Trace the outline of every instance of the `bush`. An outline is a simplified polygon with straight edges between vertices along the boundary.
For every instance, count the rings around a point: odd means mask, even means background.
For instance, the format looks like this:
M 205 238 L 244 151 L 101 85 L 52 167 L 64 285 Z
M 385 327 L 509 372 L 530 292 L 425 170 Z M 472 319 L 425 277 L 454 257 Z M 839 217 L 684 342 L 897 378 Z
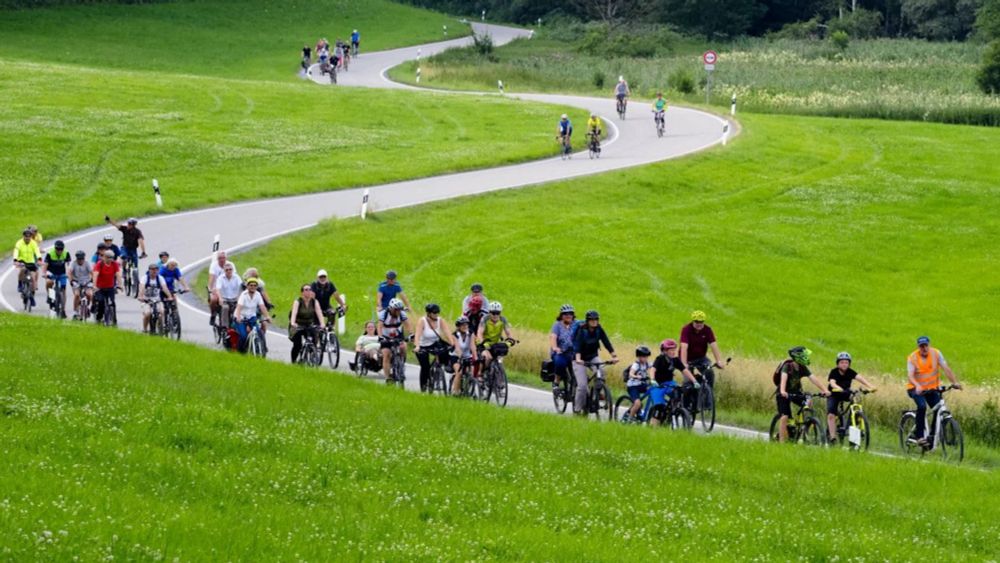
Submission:
M 492 55 L 494 48 L 492 37 L 487 32 L 482 34 L 473 34 L 474 49 L 480 56 L 488 56 Z
M 847 33 L 851 38 L 860 39 L 869 39 L 877 37 L 881 34 L 883 21 L 881 13 L 873 10 L 868 10 L 859 8 L 853 12 L 845 14 L 843 18 L 835 19 L 831 19 L 828 23 L 828 30 L 831 34 L 840 31 Z
M 850 40 L 849 34 L 842 30 L 834 31 L 830 36 L 830 42 L 842 53 L 847 50 Z
M 767 34 L 767 38 L 772 40 L 783 39 L 818 39 L 822 37 L 823 33 L 820 23 L 820 18 L 817 16 L 809 20 L 805 21 L 788 23 L 779 30 Z
M 595 71 L 593 78 L 593 82 L 594 86 L 598 89 L 603 89 L 605 84 L 605 76 L 603 72 L 599 71 Z
M 690 72 L 685 69 L 677 69 L 672 73 L 668 79 L 668 83 L 672 89 L 683 94 L 692 94 L 695 90 L 695 81 Z
M 993 41 L 988 48 L 984 56 L 983 63 L 978 70 L 976 76 L 977 83 L 982 91 L 987 94 L 1000 95 L 1000 39 Z

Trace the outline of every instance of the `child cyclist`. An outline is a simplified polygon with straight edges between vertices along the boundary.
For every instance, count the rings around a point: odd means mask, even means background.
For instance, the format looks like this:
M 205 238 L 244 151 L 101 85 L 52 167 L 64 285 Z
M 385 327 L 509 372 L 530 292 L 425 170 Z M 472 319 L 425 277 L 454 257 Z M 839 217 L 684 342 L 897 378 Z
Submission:
M 653 106 L 654 118 L 658 121 L 663 120 L 665 112 L 667 106 L 667 102 L 663 96 L 662 92 L 657 92 L 657 98 L 653 101 Z
M 667 400 L 675 391 L 674 373 L 680 370 L 685 380 L 685 384 L 696 390 L 701 386 L 693 374 L 680 360 L 677 340 L 671 339 L 664 339 L 660 345 L 660 354 L 654 361 L 650 376 L 657 383 L 650 388 L 650 398 L 651 406 L 667 404 Z M 662 421 L 654 419 L 649 422 L 653 425 L 659 425 Z
M 625 370 L 625 381 L 629 396 L 632 401 L 632 405 L 628 412 L 624 415 L 623 421 L 626 422 L 637 419 L 639 411 L 642 407 L 641 396 L 646 393 L 649 388 L 649 373 L 652 367 L 649 360 L 651 355 L 650 349 L 645 346 L 640 346 L 635 349 L 636 361 Z
M 851 368 L 852 358 L 847 351 L 837 354 L 837 366 L 831 370 L 828 376 L 828 390 L 832 393 L 827 397 L 828 433 L 830 443 L 836 442 L 837 437 L 837 414 L 840 403 L 849 401 L 851 382 L 855 379 L 871 392 L 875 392 L 877 388 Z
M 474 363 L 478 360 L 477 348 L 475 345 L 475 336 L 470 330 L 470 321 L 465 315 L 458 317 L 455 324 L 456 328 L 453 334 L 453 338 L 455 345 L 451 354 L 451 360 L 455 375 L 452 382 L 452 395 L 459 396 L 461 392 L 461 362 L 465 359 Z

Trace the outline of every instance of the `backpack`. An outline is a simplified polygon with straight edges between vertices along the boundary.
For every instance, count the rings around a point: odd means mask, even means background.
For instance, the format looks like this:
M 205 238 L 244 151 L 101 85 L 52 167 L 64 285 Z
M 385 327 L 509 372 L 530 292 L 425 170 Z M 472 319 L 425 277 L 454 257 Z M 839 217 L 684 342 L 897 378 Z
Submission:
M 794 360 L 783 360 L 778 366 L 775 370 L 773 374 L 772 379 L 774 386 L 780 388 L 781 377 L 781 373 L 786 364 Z

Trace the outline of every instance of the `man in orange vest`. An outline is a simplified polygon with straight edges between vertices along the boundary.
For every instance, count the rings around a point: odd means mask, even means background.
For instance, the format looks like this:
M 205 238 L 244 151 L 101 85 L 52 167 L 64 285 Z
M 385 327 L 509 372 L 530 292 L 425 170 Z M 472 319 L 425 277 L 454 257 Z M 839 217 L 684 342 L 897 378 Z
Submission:
M 914 435 L 909 438 L 920 444 L 926 443 L 925 432 L 925 420 L 928 407 L 933 408 L 941 400 L 941 395 L 938 389 L 940 385 L 940 373 L 942 369 L 956 389 L 961 389 L 961 385 L 938 349 L 930 347 L 930 339 L 926 336 L 922 336 L 917 339 L 918 348 L 908 356 L 907 363 L 908 377 L 907 392 L 916 404 L 916 426 Z

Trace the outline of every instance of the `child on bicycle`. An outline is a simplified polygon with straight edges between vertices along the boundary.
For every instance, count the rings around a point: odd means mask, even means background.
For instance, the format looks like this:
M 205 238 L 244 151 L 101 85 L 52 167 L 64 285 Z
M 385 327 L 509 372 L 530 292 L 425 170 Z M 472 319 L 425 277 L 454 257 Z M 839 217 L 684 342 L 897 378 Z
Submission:
M 821 395 L 828 396 L 829 394 L 818 379 L 812 374 L 808 367 L 811 362 L 812 351 L 803 346 L 797 346 L 788 351 L 789 357 L 780 364 L 773 374 L 773 382 L 776 386 L 776 403 L 779 416 L 779 442 L 785 442 L 788 438 L 788 419 L 792 416 L 791 407 L 792 401 L 801 404 L 803 392 L 801 378 L 807 378 L 819 389 Z
M 456 396 L 460 395 L 461 391 L 461 364 L 463 360 L 470 361 L 474 363 L 478 360 L 478 353 L 475 344 L 475 336 L 470 330 L 470 323 L 468 317 L 461 315 L 455 322 L 456 329 L 453 333 L 453 339 L 455 344 L 450 358 L 455 375 L 452 386 L 452 394 Z
M 694 375 L 680 360 L 677 340 L 672 339 L 664 339 L 660 345 L 661 354 L 654 361 L 650 376 L 656 383 L 650 387 L 650 398 L 651 406 L 666 405 L 668 397 L 673 397 L 676 387 L 674 380 L 674 373 L 680 370 L 685 380 L 685 385 L 696 391 L 700 386 Z M 651 424 L 660 425 L 660 420 L 651 420 Z
M 837 438 L 837 430 L 838 422 L 837 417 L 840 403 L 850 401 L 851 396 L 850 389 L 852 380 L 856 379 L 867 389 L 872 393 L 877 389 L 865 379 L 851 368 L 852 357 L 847 351 L 837 354 L 837 366 L 831 370 L 828 376 L 828 390 L 830 394 L 827 398 L 828 432 L 830 443 L 834 442 Z
M 640 346 L 635 349 L 636 360 L 624 372 L 624 378 L 629 396 L 632 401 L 632 406 L 624 417 L 623 421 L 627 422 L 636 418 L 642 406 L 641 398 L 649 390 L 649 373 L 652 367 L 649 360 L 651 355 L 649 348 L 645 346 Z

